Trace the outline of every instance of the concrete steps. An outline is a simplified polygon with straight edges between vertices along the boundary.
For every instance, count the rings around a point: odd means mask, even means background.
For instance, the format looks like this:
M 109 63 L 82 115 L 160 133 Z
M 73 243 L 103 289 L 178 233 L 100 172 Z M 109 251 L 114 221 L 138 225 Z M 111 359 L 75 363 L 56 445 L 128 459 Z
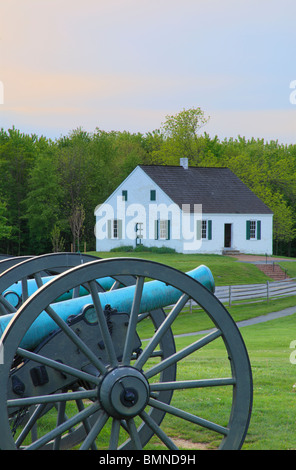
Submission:
M 225 248 L 222 252 L 222 255 L 226 255 L 231 256 L 239 255 L 241 254 L 240 251 L 233 249 L 229 248 Z

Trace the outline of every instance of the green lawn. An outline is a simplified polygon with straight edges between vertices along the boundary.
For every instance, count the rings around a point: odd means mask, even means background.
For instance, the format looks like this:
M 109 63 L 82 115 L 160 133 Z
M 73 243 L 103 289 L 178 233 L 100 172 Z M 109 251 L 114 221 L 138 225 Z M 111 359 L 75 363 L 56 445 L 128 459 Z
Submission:
M 252 368 L 254 397 L 252 415 L 248 432 L 242 450 L 283 450 L 296 449 L 296 434 L 295 430 L 296 412 L 296 370 L 296 365 L 292 365 L 289 360 L 291 352 L 289 348 L 291 340 L 296 339 L 295 316 L 262 324 L 243 328 L 241 331 L 248 350 Z M 192 412 L 197 409 L 201 410 L 201 415 L 206 418 L 215 422 L 223 421 L 223 414 L 229 408 L 231 400 L 228 390 L 210 389 L 194 391 L 182 391 L 175 393 L 173 404 L 182 407 L 186 403 L 187 410 Z M 209 450 L 218 445 L 217 438 L 214 434 L 187 423 L 180 423 L 167 416 L 164 426 L 191 442 L 204 443 Z M 218 368 L 217 358 L 221 358 L 223 351 L 222 345 L 216 344 L 199 354 L 198 358 L 190 364 L 184 364 L 183 368 L 190 378 L 190 372 L 202 370 L 210 374 Z M 183 348 L 186 344 L 186 338 L 178 340 Z
M 89 254 L 103 258 L 118 257 L 133 257 L 150 260 L 171 266 L 183 272 L 191 270 L 201 265 L 206 265 L 211 271 L 214 277 L 216 286 L 226 285 L 260 283 L 266 282 L 269 278 L 262 273 L 255 265 L 237 262 L 234 258 L 218 255 L 181 254 L 175 253 L 171 253 L 163 254 L 147 252 L 89 252 Z
M 287 275 L 291 278 L 296 278 L 296 263 L 294 262 L 284 261 L 282 261 L 278 263 L 282 268 L 283 269 L 287 271 Z
M 292 316 L 242 328 L 241 332 L 247 348 L 252 368 L 254 397 L 252 415 L 248 433 L 243 446 L 243 450 L 281 450 L 296 449 L 296 366 L 290 362 L 290 356 L 294 349 L 290 349 L 290 342 L 296 339 L 296 314 Z M 227 422 L 228 414 L 231 403 L 231 394 L 228 388 L 212 389 L 207 389 L 175 391 L 172 404 L 193 413 L 199 410 L 201 416 L 211 421 L 218 422 Z M 220 341 L 215 341 L 209 346 L 195 353 L 178 365 L 183 378 L 227 376 L 227 362 L 225 357 L 225 346 Z M 220 444 L 216 434 L 185 422 L 166 416 L 163 426 L 170 435 L 182 437 L 186 441 L 203 444 L 209 449 L 215 448 Z M 194 310 L 192 315 L 185 311 L 178 320 L 174 322 L 174 334 L 200 329 L 208 326 L 206 317 Z M 178 349 L 187 346 L 190 338 L 183 337 L 175 339 Z M 236 307 L 236 315 L 241 318 L 246 307 Z M 261 306 L 261 312 L 270 310 Z
M 254 385 L 254 399 L 252 417 L 248 433 L 243 448 L 253 450 L 277 450 L 296 449 L 296 395 L 294 385 L 296 381 L 296 365 L 290 364 L 290 355 L 293 350 L 290 346 L 291 341 L 296 340 L 296 330 L 295 325 L 296 315 L 244 328 L 241 331 L 248 350 L 252 368 Z
M 248 450 L 277 450 L 296 449 L 296 365 L 291 364 L 290 355 L 293 350 L 289 348 L 291 341 L 296 340 L 296 314 L 292 316 L 242 328 L 241 332 L 247 347 L 252 367 L 254 390 L 253 410 L 249 430 L 242 449 Z M 201 264 L 207 265 L 213 273 L 216 285 L 223 285 L 266 282 L 267 278 L 254 265 L 236 262 L 233 258 L 211 255 L 187 255 L 171 254 L 161 255 L 149 253 L 97 253 L 99 257 L 128 256 L 134 256 L 164 263 L 184 271 L 189 270 Z M 296 297 L 282 299 L 240 306 L 230 307 L 229 312 L 237 322 L 242 320 L 296 305 Z M 223 397 L 212 396 L 211 392 L 202 393 L 194 397 L 187 390 L 185 400 L 192 409 L 198 406 L 204 407 L 206 416 L 215 419 L 218 409 L 214 401 L 228 400 Z M 207 328 L 209 324 L 207 317 L 196 310 L 191 314 L 189 310 L 184 312 L 174 327 L 176 333 L 194 331 L 195 317 L 198 317 L 198 328 Z M 189 426 L 186 432 L 187 438 L 195 442 L 203 442 L 210 448 L 215 447 L 215 439 L 203 432 Z M 203 362 L 207 362 L 210 368 L 210 358 L 215 363 L 215 358 L 219 357 L 220 352 L 219 345 L 214 344 L 211 350 L 207 350 L 206 357 L 199 356 L 198 362 L 191 364 L 192 368 L 201 367 Z M 281 262 L 291 276 L 296 278 L 296 263 L 288 262 Z M 169 421 L 166 425 L 171 428 L 177 425 Z M 180 337 L 179 341 L 185 344 L 187 340 Z M 176 433 L 185 432 L 176 428 Z

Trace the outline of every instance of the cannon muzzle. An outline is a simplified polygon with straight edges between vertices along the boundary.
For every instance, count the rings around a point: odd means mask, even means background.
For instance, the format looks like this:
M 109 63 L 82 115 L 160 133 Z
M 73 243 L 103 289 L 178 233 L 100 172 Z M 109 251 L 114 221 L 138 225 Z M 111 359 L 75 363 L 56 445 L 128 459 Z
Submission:
M 167 285 L 163 282 L 155 280 L 156 281 L 149 281 L 144 284 L 139 313 L 144 313 L 176 303 L 182 294 L 177 288 Z M 46 312 L 42 312 L 32 324 L 25 334 L 20 345 L 23 348 L 32 350 L 38 345 L 51 333 L 57 329 L 57 325 Z M 98 293 L 99 299 L 103 309 L 108 305 L 120 312 L 128 313 L 131 311 L 135 290 L 135 285 L 114 290 Z M 65 322 L 71 316 L 80 314 L 85 306 L 92 303 L 92 298 L 90 294 L 85 296 L 62 301 L 54 304 L 54 310 Z M 203 265 L 185 274 L 196 280 L 211 292 L 214 293 L 215 287 L 213 276 L 209 268 Z M 0 335 L 2 335 L 5 329 L 15 314 L 8 314 L 0 317 Z

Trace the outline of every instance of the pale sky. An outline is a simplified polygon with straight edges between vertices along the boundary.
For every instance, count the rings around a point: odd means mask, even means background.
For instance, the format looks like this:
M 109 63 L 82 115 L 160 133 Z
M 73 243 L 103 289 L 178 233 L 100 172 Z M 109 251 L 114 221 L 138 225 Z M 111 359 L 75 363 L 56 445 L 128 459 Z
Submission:
M 241 135 L 250 138 L 278 139 L 280 143 L 296 143 L 296 89 L 290 88 L 290 83 L 296 80 L 296 0 L 83 0 L 0 0 L 0 102 L 3 94 L 3 102 L 0 106 L 0 127 L 7 129 L 14 126 L 24 132 L 57 138 L 78 127 L 90 132 L 99 129 L 147 133 L 159 128 L 167 115 L 175 114 L 185 108 L 201 107 L 210 120 L 203 130 L 222 139 Z

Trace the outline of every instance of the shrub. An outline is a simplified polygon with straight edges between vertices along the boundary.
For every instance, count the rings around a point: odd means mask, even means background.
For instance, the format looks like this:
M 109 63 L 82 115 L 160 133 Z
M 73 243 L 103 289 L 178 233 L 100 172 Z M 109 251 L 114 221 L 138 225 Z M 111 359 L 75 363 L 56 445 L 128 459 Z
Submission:
M 117 247 L 110 250 L 110 252 L 130 252 L 134 251 L 134 250 L 133 246 L 119 246 L 121 247 Z
M 110 252 L 146 252 L 163 254 L 176 253 L 174 249 L 163 246 L 161 247 L 149 247 L 142 245 L 138 245 L 134 248 L 133 246 L 122 246 L 111 249 Z

